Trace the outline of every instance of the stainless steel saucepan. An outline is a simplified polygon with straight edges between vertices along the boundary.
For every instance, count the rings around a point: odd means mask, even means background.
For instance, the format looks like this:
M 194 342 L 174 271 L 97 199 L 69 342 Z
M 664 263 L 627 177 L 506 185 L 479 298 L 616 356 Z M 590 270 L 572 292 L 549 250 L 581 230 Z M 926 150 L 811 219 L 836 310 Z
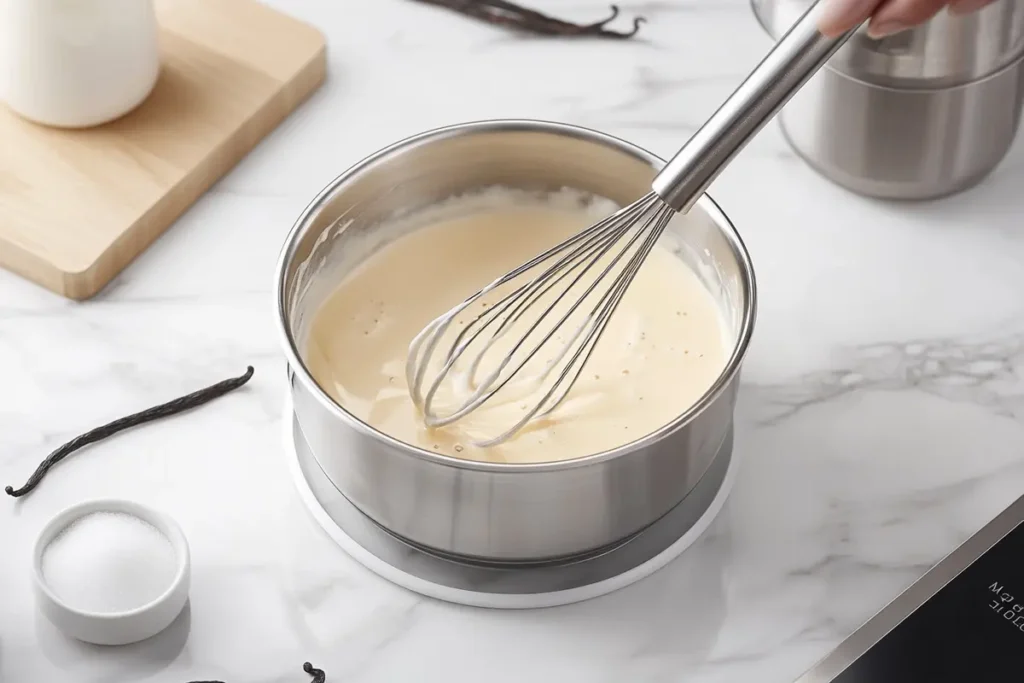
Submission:
M 296 419 L 321 468 L 342 495 L 383 528 L 408 543 L 459 561 L 490 563 L 539 563 L 599 553 L 627 541 L 681 502 L 704 475 L 731 432 L 739 373 L 755 321 L 755 279 L 748 252 L 726 215 L 705 195 L 687 215 L 674 218 L 665 237 L 704 280 L 720 306 L 734 345 L 723 373 L 697 404 L 657 431 L 619 448 L 569 461 L 514 465 L 458 460 L 402 443 L 364 423 L 333 401 L 315 382 L 304 361 L 310 319 L 345 274 L 385 243 L 399 237 L 389 216 L 411 213 L 454 195 L 493 186 L 533 189 L 577 188 L 626 205 L 646 192 L 663 160 L 616 138 L 577 127 L 537 121 L 501 120 L 458 125 L 425 133 L 398 143 L 366 159 L 336 178 L 303 212 L 287 238 L 277 271 L 278 321 L 289 366 L 290 387 Z

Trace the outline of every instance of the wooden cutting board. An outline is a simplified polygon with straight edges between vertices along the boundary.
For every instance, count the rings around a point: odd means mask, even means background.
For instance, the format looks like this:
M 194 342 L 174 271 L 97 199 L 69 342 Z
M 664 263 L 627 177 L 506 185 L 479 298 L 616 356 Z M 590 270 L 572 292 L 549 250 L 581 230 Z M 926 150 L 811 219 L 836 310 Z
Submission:
M 0 265 L 64 296 L 82 301 L 96 294 L 174 222 L 192 204 L 322 83 L 326 69 L 325 41 L 317 30 L 251 0 L 156 0 L 161 31 L 162 73 L 153 94 L 139 108 L 121 119 L 96 128 L 75 131 L 46 128 L 25 121 L 0 107 Z

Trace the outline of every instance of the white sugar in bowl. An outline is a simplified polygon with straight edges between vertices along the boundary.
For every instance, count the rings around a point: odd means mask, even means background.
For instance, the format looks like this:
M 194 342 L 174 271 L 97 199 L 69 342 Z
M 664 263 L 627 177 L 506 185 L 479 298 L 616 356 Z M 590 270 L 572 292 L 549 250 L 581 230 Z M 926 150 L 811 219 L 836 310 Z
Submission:
M 74 128 L 92 126 L 113 120 L 131 111 L 147 98 L 157 82 L 160 66 L 157 23 L 152 0 L 0 0 L 0 97 L 12 111 L 34 122 L 52 126 Z
M 187 541 L 179 526 L 167 515 L 137 503 L 123 500 L 97 500 L 76 505 L 63 511 L 46 525 L 37 540 L 33 556 L 34 584 L 38 607 L 60 631 L 78 640 L 101 645 L 121 645 L 145 640 L 164 630 L 178 617 L 187 602 L 190 582 L 190 556 Z

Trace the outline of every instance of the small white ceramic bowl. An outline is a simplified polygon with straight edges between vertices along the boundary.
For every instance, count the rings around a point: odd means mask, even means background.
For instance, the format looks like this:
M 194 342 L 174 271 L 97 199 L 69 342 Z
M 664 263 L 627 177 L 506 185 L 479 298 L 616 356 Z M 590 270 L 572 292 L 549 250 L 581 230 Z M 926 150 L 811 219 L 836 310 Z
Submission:
M 188 599 L 190 579 L 190 555 L 187 540 L 177 523 L 166 514 L 132 501 L 112 499 L 87 501 L 66 509 L 51 520 L 44 528 L 37 539 L 33 555 L 34 585 L 38 607 L 58 629 L 67 635 L 82 641 L 100 645 L 123 645 L 147 639 L 166 629 L 180 614 Z M 177 570 L 170 586 L 161 596 L 149 603 L 127 611 L 108 613 L 89 612 L 77 609 L 61 600 L 46 583 L 42 569 L 43 554 L 47 546 L 62 531 L 79 518 L 95 512 L 107 512 L 129 514 L 152 525 L 171 542 L 177 562 Z

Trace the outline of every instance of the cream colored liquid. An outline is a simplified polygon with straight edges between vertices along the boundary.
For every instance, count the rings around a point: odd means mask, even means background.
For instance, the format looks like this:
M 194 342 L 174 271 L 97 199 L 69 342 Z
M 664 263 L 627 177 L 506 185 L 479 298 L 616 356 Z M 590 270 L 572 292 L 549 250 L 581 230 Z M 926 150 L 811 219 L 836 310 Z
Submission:
M 531 202 L 495 207 L 433 223 L 382 248 L 346 278 L 315 314 L 305 359 L 320 386 L 348 411 L 375 428 L 401 441 L 453 457 L 499 462 L 524 463 L 565 460 L 602 452 L 635 440 L 661 428 L 692 406 L 711 386 L 723 371 L 730 346 L 715 301 L 693 272 L 667 249 L 656 245 L 627 292 L 568 398 L 546 418 L 533 422 L 507 442 L 484 449 L 472 443 L 498 434 L 513 424 L 529 403 L 520 394 L 500 401 L 498 396 L 464 419 L 441 428 L 429 429 L 411 399 L 404 374 L 409 343 L 426 324 L 509 270 L 594 222 L 594 216 L 582 210 L 537 199 Z

